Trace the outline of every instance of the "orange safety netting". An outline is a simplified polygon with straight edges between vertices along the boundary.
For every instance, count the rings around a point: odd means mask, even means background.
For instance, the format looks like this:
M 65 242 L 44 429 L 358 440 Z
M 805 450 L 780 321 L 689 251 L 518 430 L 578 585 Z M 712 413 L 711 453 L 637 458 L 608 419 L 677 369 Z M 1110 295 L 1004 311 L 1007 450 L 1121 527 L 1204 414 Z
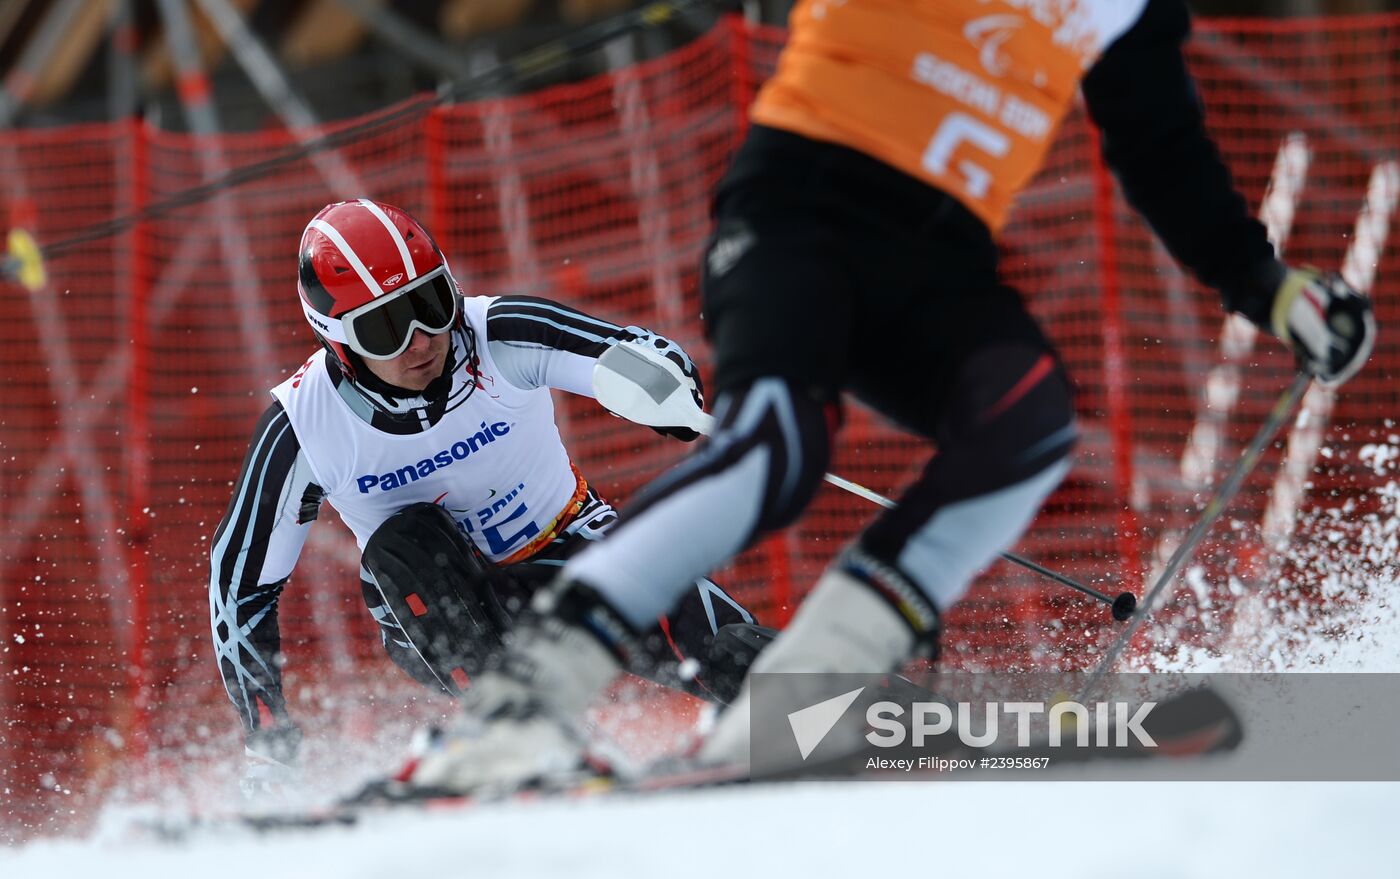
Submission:
M 73 248 L 50 265 L 50 284 L 38 294 L 1 282 L 0 358 L 7 398 L 0 439 L 6 471 L 0 521 L 0 836 L 61 826 L 97 794 L 124 759 L 203 744 L 233 754 L 239 737 L 210 652 L 207 549 L 268 388 L 300 365 L 314 345 L 295 301 L 294 252 L 302 225 L 325 202 L 361 193 L 405 207 L 432 228 L 469 293 L 544 295 L 670 335 L 706 362 L 698 321 L 697 262 L 708 227 L 708 195 L 742 136 L 745 106 L 773 63 L 784 34 L 731 21 L 666 57 L 583 83 L 514 98 L 440 107 L 425 99 L 336 126 L 343 144 Z M 1400 188 L 1400 16 L 1296 22 L 1202 22 L 1190 49 L 1213 131 L 1249 202 L 1265 213 L 1289 260 L 1341 268 L 1373 294 L 1383 332 L 1371 365 L 1339 395 L 1310 394 L 1306 416 L 1282 435 L 1179 580 L 1177 598 L 1137 643 L 1141 662 L 1172 656 L 1161 644 L 1214 654 L 1239 649 L 1241 610 L 1282 649 L 1311 625 L 1341 625 L 1348 597 L 1392 580 L 1396 554 L 1397 369 L 1400 358 L 1400 266 L 1390 226 Z M 1074 469 L 1016 551 L 1108 592 L 1143 589 L 1286 384 L 1293 364 L 1277 342 L 1225 321 L 1215 294 L 1187 279 L 1117 196 L 1082 112 L 1066 122 L 1046 168 L 1018 205 L 1005 238 L 1005 269 L 1059 345 L 1075 383 L 1083 440 Z M 0 198 L 43 246 L 296 146 L 284 131 L 200 139 L 119 123 L 0 134 Z M 292 712 L 335 715 L 371 681 L 399 682 L 358 595 L 354 541 L 326 510 L 280 604 Z M 1090 667 L 1116 630 L 1101 606 L 1019 568 L 998 562 L 946 621 L 945 663 L 965 670 Z M 716 576 L 770 621 L 783 622 L 821 567 L 875 511 L 864 501 L 826 486 L 800 525 L 759 545 Z M 572 398 L 559 407 L 565 438 L 582 469 L 607 496 L 620 501 L 683 450 Z M 852 411 L 831 470 L 891 495 L 918 472 L 929 450 L 865 412 Z

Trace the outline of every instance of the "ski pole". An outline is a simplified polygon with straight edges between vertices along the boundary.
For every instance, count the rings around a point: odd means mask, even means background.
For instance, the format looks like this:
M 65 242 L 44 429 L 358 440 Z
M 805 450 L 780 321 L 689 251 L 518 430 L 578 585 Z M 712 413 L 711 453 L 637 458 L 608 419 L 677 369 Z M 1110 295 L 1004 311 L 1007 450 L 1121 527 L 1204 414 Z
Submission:
M 1008 552 L 1000 552 L 1001 558 L 1030 570 L 1096 599 L 1110 606 L 1114 620 L 1124 621 L 1133 615 L 1137 605 L 1136 597 L 1129 591 L 1112 596 L 1081 583 L 1069 577 L 1035 563 L 1021 556 Z M 824 473 L 823 477 L 825 481 L 887 509 L 895 507 L 893 501 L 863 486 L 830 473 Z
M 1194 525 L 1172 556 L 1142 602 L 1143 612 L 1123 629 L 1087 681 L 1078 699 L 1084 705 L 1100 680 L 1113 666 L 1138 627 L 1151 613 L 1154 601 L 1199 544 L 1208 529 L 1224 509 L 1253 468 L 1277 432 L 1288 419 L 1311 381 L 1311 375 L 1300 371 L 1281 395 L 1253 440 L 1204 509 Z

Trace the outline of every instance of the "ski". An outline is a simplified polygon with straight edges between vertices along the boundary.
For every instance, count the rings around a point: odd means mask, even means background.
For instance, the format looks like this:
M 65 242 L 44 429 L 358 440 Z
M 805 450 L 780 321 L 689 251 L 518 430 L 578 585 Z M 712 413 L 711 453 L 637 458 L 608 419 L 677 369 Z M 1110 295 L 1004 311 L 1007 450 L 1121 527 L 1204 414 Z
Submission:
M 402 782 L 384 779 L 366 784 L 359 792 L 336 803 L 310 809 L 271 811 L 244 811 L 175 819 L 161 818 L 141 820 L 136 826 L 137 834 L 168 842 L 184 842 L 196 836 L 234 831 L 268 834 L 357 826 L 369 818 L 386 813 L 420 812 L 436 814 L 461 811 L 487 804 L 520 803 L 546 799 L 581 799 L 607 795 L 639 795 L 744 784 L 750 781 L 747 771 L 730 767 L 699 767 L 670 763 L 664 768 L 627 778 L 584 770 L 544 779 L 519 789 L 468 794 L 414 788 Z
M 866 748 L 814 765 L 793 766 L 790 770 L 752 777 L 746 767 L 700 766 L 682 759 L 665 760 L 639 772 L 624 775 L 607 769 L 585 768 L 539 779 L 523 787 L 467 793 L 418 787 L 392 777 L 369 782 L 351 796 L 323 807 L 277 811 L 249 811 L 174 819 L 145 819 L 137 824 L 140 835 L 178 843 L 199 835 L 235 831 L 270 834 L 356 826 L 373 816 L 414 811 L 435 814 L 460 811 L 483 805 L 630 795 L 639 796 L 750 784 L 772 784 L 815 779 L 882 779 L 890 774 L 869 770 L 869 759 L 880 757 L 880 749 Z M 1235 750 L 1244 739 L 1239 717 L 1219 695 L 1208 689 L 1196 689 L 1164 700 L 1153 730 L 1160 747 L 1154 750 L 1135 748 L 1050 747 L 1046 742 L 1010 749 L 970 749 L 950 739 L 948 748 L 937 752 L 945 768 L 899 774 L 900 778 L 953 778 L 961 765 L 984 760 L 1042 760 L 1046 769 L 1101 762 L 1140 761 L 1187 758 Z

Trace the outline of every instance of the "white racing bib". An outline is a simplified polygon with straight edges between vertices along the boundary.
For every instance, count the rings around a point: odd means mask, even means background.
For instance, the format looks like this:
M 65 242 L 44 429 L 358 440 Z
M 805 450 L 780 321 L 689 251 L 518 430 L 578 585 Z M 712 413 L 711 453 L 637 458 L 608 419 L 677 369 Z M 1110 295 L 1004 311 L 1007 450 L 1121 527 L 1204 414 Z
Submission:
M 555 424 L 553 403 L 548 388 L 521 390 L 500 377 L 486 345 L 478 342 L 481 380 L 468 399 L 424 432 L 402 435 L 380 432 L 350 409 L 329 377 L 324 363 L 325 351 L 318 351 L 298 373 L 271 391 L 287 412 L 303 451 L 328 500 L 351 529 L 361 550 L 377 527 L 391 514 L 416 501 L 442 505 L 488 558 L 497 562 L 511 560 L 549 532 L 582 490 L 582 480 L 574 470 Z M 479 340 L 484 340 L 487 298 L 467 298 L 463 309 Z

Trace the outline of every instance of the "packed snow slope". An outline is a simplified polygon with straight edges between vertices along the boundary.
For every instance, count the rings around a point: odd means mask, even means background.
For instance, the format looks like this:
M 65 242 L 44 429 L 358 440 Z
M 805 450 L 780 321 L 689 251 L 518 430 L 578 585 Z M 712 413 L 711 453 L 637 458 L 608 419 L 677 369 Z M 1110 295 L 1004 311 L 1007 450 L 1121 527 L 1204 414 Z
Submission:
M 1055 772 L 1042 781 L 802 782 L 635 796 L 622 795 L 481 805 L 444 813 L 388 813 L 355 826 L 259 835 L 244 830 L 199 835 L 175 845 L 131 834 L 132 807 L 114 807 L 88 839 L 39 841 L 0 852 L 0 877 L 19 879 L 101 875 L 105 879 L 215 879 L 402 876 L 423 879 L 495 877 L 742 877 L 920 875 L 1089 879 L 1129 876 L 1168 879 L 1396 874 L 1400 845 L 1394 826 L 1400 783 L 1173 783 L 1173 766 L 1167 760 L 1151 771 L 1160 781 L 1115 782 L 1115 769 L 1105 765 Z M 1400 656 L 1400 618 L 1390 607 L 1371 604 L 1355 622 L 1354 635 L 1319 639 L 1308 652 L 1310 671 L 1395 672 Z M 634 718 L 612 732 L 675 741 L 675 723 Z M 343 786 L 358 772 L 343 768 L 334 783 Z M 360 777 L 369 772 L 360 754 L 355 760 Z M 224 786 L 217 799 L 236 805 Z

